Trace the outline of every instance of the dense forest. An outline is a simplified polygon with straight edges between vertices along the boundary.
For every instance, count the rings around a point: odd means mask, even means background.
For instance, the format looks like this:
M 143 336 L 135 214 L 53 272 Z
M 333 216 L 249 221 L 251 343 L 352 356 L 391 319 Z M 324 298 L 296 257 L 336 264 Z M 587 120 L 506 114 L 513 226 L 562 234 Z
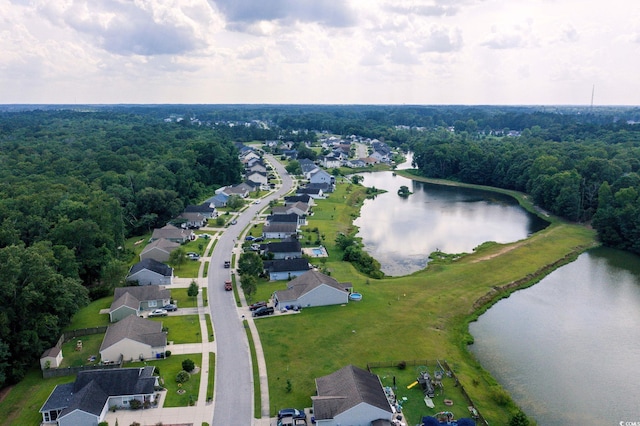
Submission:
M 0 387 L 19 381 L 46 348 L 54 343 L 75 312 L 88 301 L 109 294 L 122 281 L 132 256 L 123 249 L 125 237 L 144 234 L 179 214 L 186 205 L 200 202 L 220 186 L 240 182 L 242 169 L 235 142 L 275 140 L 293 141 L 301 152 L 313 153 L 302 143 L 316 144 L 322 133 L 376 138 L 398 148 L 414 151 L 414 165 L 426 176 L 518 190 L 530 194 L 539 206 L 569 220 L 593 224 L 604 244 L 640 253 L 640 123 L 640 108 L 624 107 L 373 106 L 283 105 L 141 105 L 119 106 L 10 106 L 0 106 L 0 294 L 4 301 L 0 313 Z

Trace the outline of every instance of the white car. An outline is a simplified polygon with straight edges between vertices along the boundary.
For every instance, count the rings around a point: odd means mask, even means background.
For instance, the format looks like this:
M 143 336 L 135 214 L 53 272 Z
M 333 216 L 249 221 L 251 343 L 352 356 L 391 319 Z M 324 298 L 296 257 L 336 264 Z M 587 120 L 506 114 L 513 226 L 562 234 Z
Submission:
M 150 317 L 154 317 L 167 316 L 168 314 L 167 310 L 163 309 L 156 309 L 152 311 L 151 311 L 148 316 Z
M 261 202 L 261 200 L 259 199 L 257 200 L 256 201 L 255 199 L 254 204 L 260 204 Z

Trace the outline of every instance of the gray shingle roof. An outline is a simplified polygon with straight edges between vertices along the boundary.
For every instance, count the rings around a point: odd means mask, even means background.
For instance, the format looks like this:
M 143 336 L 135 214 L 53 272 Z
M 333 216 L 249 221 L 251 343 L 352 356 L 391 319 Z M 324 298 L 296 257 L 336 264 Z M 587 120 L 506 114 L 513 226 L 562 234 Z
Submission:
M 317 396 L 313 397 L 314 414 L 316 419 L 322 420 L 335 418 L 335 416 L 361 403 L 365 403 L 389 412 L 389 416 L 393 415 L 392 410 L 383 389 L 378 376 L 351 364 L 333 373 L 316 379 Z
M 271 242 L 266 245 L 267 252 L 278 253 L 284 253 L 301 252 L 301 245 L 299 241 L 285 241 L 281 242 Z
M 327 285 L 342 291 L 347 291 L 344 289 L 352 286 L 348 283 L 339 283 L 338 281 L 331 277 L 315 270 L 311 270 L 303 274 L 288 282 L 286 290 L 282 290 L 276 291 L 277 298 L 280 300 L 295 300 L 304 294 L 312 290 L 321 285 Z
M 139 262 L 132 266 L 128 275 L 132 275 L 144 269 L 152 271 L 164 276 L 172 276 L 172 268 L 165 264 L 157 261 L 153 259 L 147 258 Z
M 171 291 L 160 286 L 128 286 L 126 287 L 119 287 L 114 290 L 114 301 L 116 301 L 126 294 L 129 294 L 139 301 L 170 299 Z
M 296 258 L 292 259 L 285 259 L 279 260 L 265 261 L 265 268 L 270 272 L 279 272 L 298 271 L 302 271 L 311 269 L 308 260 L 303 258 Z
M 114 324 L 110 325 L 107 329 L 106 333 L 100 348 L 100 351 L 110 347 L 124 339 L 130 339 L 154 347 L 166 346 L 166 335 L 162 330 L 162 323 L 141 318 L 135 315 L 130 315 Z

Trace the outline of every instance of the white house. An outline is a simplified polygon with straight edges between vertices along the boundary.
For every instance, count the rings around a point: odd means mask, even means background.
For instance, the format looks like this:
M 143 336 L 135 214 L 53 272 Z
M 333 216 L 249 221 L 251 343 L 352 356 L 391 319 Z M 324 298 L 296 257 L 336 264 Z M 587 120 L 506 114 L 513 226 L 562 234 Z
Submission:
M 311 173 L 309 179 L 309 183 L 318 183 L 333 184 L 335 181 L 335 177 L 330 174 L 322 169 L 318 169 Z
M 275 281 L 291 279 L 302 275 L 312 268 L 307 259 L 300 257 L 297 258 L 287 259 L 281 259 L 266 261 L 264 262 L 265 270 L 268 271 L 270 280 Z
M 109 325 L 99 351 L 102 361 L 116 361 L 122 356 L 124 360 L 140 360 L 160 358 L 165 354 L 167 343 L 166 333 L 162 331 L 162 323 L 141 318 L 135 315 L 130 315 L 113 324 Z
M 274 224 L 264 225 L 263 230 L 262 237 L 265 239 L 283 239 L 288 238 L 294 235 L 297 235 L 298 227 L 297 223 L 272 223 Z
M 348 303 L 348 297 L 352 287 L 351 283 L 340 283 L 331 277 L 314 270 L 310 270 L 287 283 L 287 290 L 279 290 L 273 293 L 273 298 L 276 309 L 284 309 L 288 307 L 301 307 L 299 308 L 331 305 Z
M 316 379 L 317 396 L 312 396 L 313 412 L 317 426 L 337 426 L 341 425 L 360 426 L 369 426 L 373 424 L 390 424 L 394 413 L 378 376 L 351 364 L 333 373 Z

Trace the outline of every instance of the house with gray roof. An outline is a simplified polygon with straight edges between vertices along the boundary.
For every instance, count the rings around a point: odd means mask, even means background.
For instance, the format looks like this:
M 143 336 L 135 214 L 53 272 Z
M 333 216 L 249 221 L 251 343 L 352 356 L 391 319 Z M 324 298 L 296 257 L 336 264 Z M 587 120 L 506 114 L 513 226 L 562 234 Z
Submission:
M 270 242 L 261 246 L 261 249 L 265 255 L 273 254 L 273 259 L 288 259 L 302 258 L 302 250 L 300 242 L 296 240 L 292 240 L 290 241 L 274 242 Z
M 182 229 L 172 225 L 168 224 L 164 226 L 165 227 L 154 229 L 151 237 L 149 241 L 152 242 L 161 238 L 164 238 L 171 241 L 179 243 L 184 243 L 188 241 L 192 238 L 193 232 L 189 230 Z
M 262 237 L 265 239 L 284 239 L 289 238 L 297 234 L 298 228 L 297 224 L 293 223 L 272 223 L 274 224 L 264 225 L 263 230 Z
M 197 212 L 182 212 L 175 220 L 175 222 L 179 222 L 182 228 L 193 228 L 195 227 L 200 228 L 206 224 L 207 218 L 201 214 Z
M 210 203 L 205 202 L 205 203 L 198 205 L 187 205 L 184 210 L 185 213 L 198 213 L 208 219 L 216 218 L 218 214 L 214 204 Z
M 309 271 L 288 282 L 287 289 L 274 292 L 272 296 L 276 309 L 289 309 L 286 307 L 297 307 L 301 308 L 310 307 L 331 305 L 348 303 L 348 297 L 352 287 L 351 283 L 340 283 L 335 279 L 316 270 L 309 270 Z
M 139 285 L 171 285 L 173 281 L 173 268 L 172 268 L 165 264 L 149 258 L 148 259 L 144 259 L 132 266 L 125 280 L 129 282 L 138 282 Z
M 288 196 L 284 197 L 284 202 L 285 206 L 292 205 L 298 202 L 300 202 L 310 205 L 308 206 L 312 206 L 315 204 L 313 199 L 309 195 L 303 194 L 304 195 L 300 195 Z
M 124 407 L 129 407 L 133 399 L 139 401 L 143 406 L 147 405 L 152 406 L 156 398 L 155 390 L 158 385 L 158 379 L 153 374 L 155 367 L 151 366 L 136 368 L 102 369 L 82 371 L 78 373 L 75 382 L 62 384 L 56 386 L 40 409 L 42 416 L 42 424 L 49 425 L 68 426 L 87 425 L 96 426 L 103 421 L 108 410 L 111 406 Z
M 114 300 L 111 304 L 109 314 L 110 318 L 110 322 L 117 322 L 130 315 L 140 316 L 142 312 L 159 308 L 171 302 L 171 298 L 170 291 L 161 286 L 150 285 L 152 286 L 137 286 L 119 287 L 114 290 Z
M 316 379 L 317 396 L 312 396 L 313 412 L 317 426 L 336 426 L 340 425 L 367 426 L 374 424 L 385 424 L 390 425 L 394 413 L 380 380 L 378 376 L 358 367 L 349 365 L 333 373 Z
M 109 325 L 99 351 L 102 362 L 113 361 L 117 360 L 122 356 L 124 360 L 142 360 L 159 358 L 163 356 L 166 350 L 167 342 L 166 333 L 162 331 L 162 323 L 142 318 L 135 315 L 130 315 L 113 324 Z
M 271 281 L 285 280 L 297 277 L 305 273 L 312 268 L 307 259 L 299 257 L 301 258 L 286 259 L 270 260 L 264 261 L 264 269 L 268 272 Z
M 161 238 L 151 242 L 144 248 L 140 254 L 140 260 L 149 259 L 155 260 L 159 262 L 168 262 L 171 252 L 181 246 L 180 244 L 169 240 L 165 238 Z

